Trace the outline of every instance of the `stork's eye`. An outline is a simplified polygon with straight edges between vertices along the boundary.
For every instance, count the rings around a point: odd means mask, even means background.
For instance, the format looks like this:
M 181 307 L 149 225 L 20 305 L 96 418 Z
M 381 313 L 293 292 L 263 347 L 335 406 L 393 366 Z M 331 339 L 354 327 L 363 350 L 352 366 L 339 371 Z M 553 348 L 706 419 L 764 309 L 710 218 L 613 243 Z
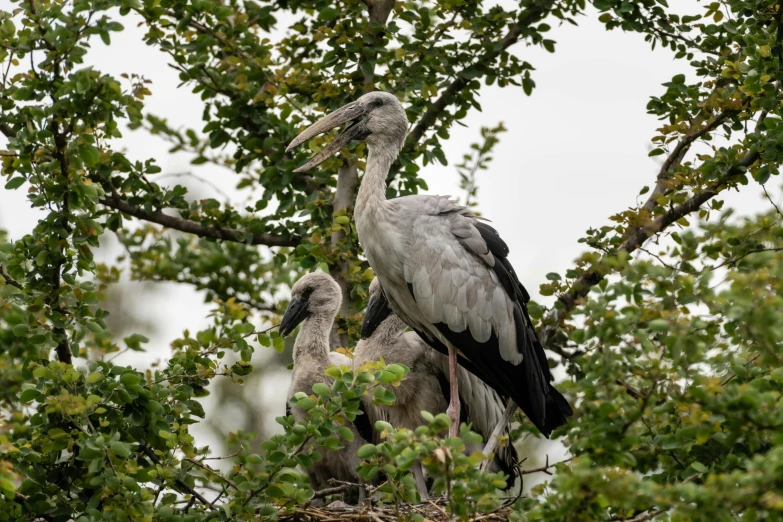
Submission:
M 379 99 L 375 99 L 377 100 L 373 100 L 370 105 L 371 105 L 372 108 L 377 108 L 382 106 L 383 104 L 383 100 Z

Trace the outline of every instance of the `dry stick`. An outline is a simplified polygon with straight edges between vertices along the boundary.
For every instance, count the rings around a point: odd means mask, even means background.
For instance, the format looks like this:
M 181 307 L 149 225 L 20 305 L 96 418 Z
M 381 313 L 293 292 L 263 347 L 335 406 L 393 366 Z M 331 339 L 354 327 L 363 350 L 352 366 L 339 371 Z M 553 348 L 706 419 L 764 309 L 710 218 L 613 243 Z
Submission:
M 101 200 L 101 204 L 137 218 L 155 223 L 173 229 L 203 237 L 256 245 L 279 246 L 296 246 L 300 242 L 298 238 L 273 235 L 269 234 L 252 234 L 252 238 L 249 242 L 241 240 L 239 236 L 246 234 L 242 231 L 214 226 L 207 226 L 191 220 L 180 218 L 166 214 L 160 210 L 149 212 L 142 208 L 133 205 L 113 194 Z
M 314 492 L 313 499 L 320 498 L 335 494 L 344 492 L 354 487 L 353 485 L 345 484 L 331 488 L 327 488 Z
M 513 400 L 509 399 L 508 403 L 500 419 L 489 438 L 483 452 L 486 458 L 481 466 L 481 470 L 484 471 L 488 468 L 490 461 L 490 457 L 497 446 L 502 433 L 507 427 L 513 415 L 516 411 L 518 407 Z

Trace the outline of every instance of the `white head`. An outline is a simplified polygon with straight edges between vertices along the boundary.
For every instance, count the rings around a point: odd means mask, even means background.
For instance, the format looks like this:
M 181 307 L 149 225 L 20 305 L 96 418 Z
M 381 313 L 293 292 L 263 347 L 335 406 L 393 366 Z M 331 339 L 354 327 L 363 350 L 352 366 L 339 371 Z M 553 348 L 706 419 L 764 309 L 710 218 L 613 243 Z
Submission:
M 335 154 L 353 140 L 365 140 L 371 151 L 381 151 L 397 155 L 403 146 L 407 132 L 408 120 L 402 104 L 389 92 L 375 91 L 364 95 L 354 102 L 348 104 L 324 117 L 304 131 L 289 144 L 287 151 L 316 136 L 344 124 L 348 124 L 344 131 L 331 143 L 317 154 L 307 163 L 294 171 L 301 172 L 316 166 Z
M 292 288 L 292 294 L 290 302 L 279 327 L 280 334 L 284 336 L 289 334 L 303 321 L 309 317 L 315 317 L 323 319 L 331 323 L 334 319 L 340 307 L 342 299 L 341 290 L 338 284 L 330 275 L 319 272 L 313 272 L 305 275 L 298 280 Z

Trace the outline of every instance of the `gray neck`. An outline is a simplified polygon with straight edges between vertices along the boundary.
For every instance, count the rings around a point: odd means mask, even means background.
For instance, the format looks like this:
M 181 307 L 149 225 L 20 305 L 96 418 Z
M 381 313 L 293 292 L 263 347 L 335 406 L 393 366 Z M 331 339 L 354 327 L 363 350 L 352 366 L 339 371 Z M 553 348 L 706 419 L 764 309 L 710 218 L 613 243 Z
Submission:
M 398 150 L 380 145 L 368 145 L 369 152 L 366 164 L 366 170 L 361 183 L 357 198 L 356 211 L 360 213 L 372 208 L 379 208 L 386 200 L 386 178 L 391 166 L 399 152 Z
M 325 366 L 329 366 L 330 337 L 331 327 L 334 321 L 335 313 L 330 316 L 326 314 L 314 314 L 306 319 L 302 324 L 301 328 L 296 340 L 293 351 L 293 359 L 295 366 L 298 359 L 305 358 L 321 362 L 325 362 Z

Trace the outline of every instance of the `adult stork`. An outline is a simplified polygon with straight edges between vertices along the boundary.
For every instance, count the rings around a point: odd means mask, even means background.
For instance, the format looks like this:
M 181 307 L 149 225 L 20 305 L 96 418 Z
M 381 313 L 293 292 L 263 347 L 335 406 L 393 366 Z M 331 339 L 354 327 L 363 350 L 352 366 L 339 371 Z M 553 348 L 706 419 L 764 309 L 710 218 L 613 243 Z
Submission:
M 420 412 L 425 411 L 436 414 L 446 411 L 450 395 L 448 359 L 445 355 L 432 350 L 418 334 L 408 330 L 407 325 L 393 313 L 376 277 L 370 285 L 368 302 L 361 330 L 361 341 L 355 346 L 353 360 L 356 367 L 368 362 L 382 359 L 388 364 L 401 364 L 411 368 L 405 379 L 393 389 L 396 399 L 393 405 L 371 409 L 384 412 L 394 427 L 414 430 L 426 422 Z M 487 441 L 493 436 L 493 430 L 500 422 L 506 404 L 491 387 L 463 368 L 458 367 L 458 379 L 462 417 L 464 421 L 472 424 L 472 429 Z M 518 458 L 517 453 L 512 443 L 496 451 L 491 462 L 493 470 L 501 470 L 508 476 L 507 489 L 514 486 Z M 412 471 L 419 491 L 423 499 L 428 494 L 420 465 L 415 465 Z M 468 452 L 482 451 L 485 445 L 468 446 Z M 503 434 L 508 435 L 510 427 L 507 422 L 502 429 Z
M 360 243 L 395 313 L 435 348 L 447 351 L 449 359 L 451 392 L 448 413 L 452 420 L 449 433 L 456 436 L 460 413 L 457 374 L 457 354 L 468 360 L 474 372 L 501 395 L 510 397 L 546 437 L 573 412 L 564 397 L 553 387 L 545 353 L 533 328 L 527 309 L 529 297 L 508 260 L 508 248 L 495 229 L 480 220 L 468 209 L 444 196 L 415 195 L 386 200 L 386 175 L 404 145 L 408 123 L 405 111 L 396 97 L 388 93 L 376 91 L 365 95 L 324 117 L 304 131 L 292 141 L 287 150 L 336 127 L 346 125 L 346 129 L 296 172 L 300 172 L 316 166 L 335 154 L 352 140 L 365 140 L 369 153 L 355 208 L 355 222 Z

